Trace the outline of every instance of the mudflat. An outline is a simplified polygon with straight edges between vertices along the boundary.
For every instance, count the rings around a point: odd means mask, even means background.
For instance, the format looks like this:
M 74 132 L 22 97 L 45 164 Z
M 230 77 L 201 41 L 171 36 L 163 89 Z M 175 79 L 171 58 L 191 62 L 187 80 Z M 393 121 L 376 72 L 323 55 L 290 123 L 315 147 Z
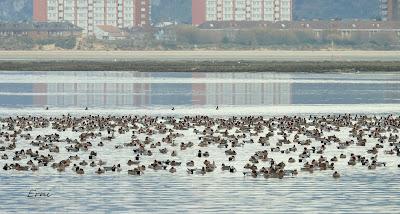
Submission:
M 280 51 L 258 50 L 252 51 L 0 51 L 0 60 L 7 61 L 55 61 L 76 60 L 83 61 L 87 60 L 100 61 L 141 61 L 145 60 L 168 61 L 180 61 L 184 60 L 195 61 L 236 61 L 240 60 L 253 61 L 400 61 L 400 51 Z
M 162 72 L 334 72 L 385 71 L 387 72 L 400 71 L 400 52 L 394 51 L 2 51 L 0 54 L 0 70 L 5 71 L 123 71 Z

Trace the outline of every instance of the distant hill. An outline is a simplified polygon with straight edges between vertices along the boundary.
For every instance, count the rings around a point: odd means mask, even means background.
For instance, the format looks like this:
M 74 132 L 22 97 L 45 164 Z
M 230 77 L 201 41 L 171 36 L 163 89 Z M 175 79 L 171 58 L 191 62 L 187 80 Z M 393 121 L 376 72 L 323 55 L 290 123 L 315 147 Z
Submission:
M 186 23 L 190 24 L 191 22 L 191 4 L 192 0 L 152 0 L 152 19 L 155 23 L 163 21 L 175 21 L 181 23 Z
M 316 18 L 325 19 L 339 18 L 346 19 L 376 19 L 380 17 L 379 8 L 379 0 L 294 0 L 294 19 L 298 20 L 305 19 L 318 19 Z
M 0 0 L 0 21 L 27 21 L 32 19 L 32 12 L 33 0 Z
M 294 18 L 298 20 L 305 19 L 314 19 L 318 18 L 323 19 L 339 18 L 348 19 L 356 19 L 354 18 L 364 19 L 379 18 L 379 0 L 294 0 Z M 191 0 L 152 0 L 152 18 L 154 22 L 167 21 L 176 21 L 180 23 L 191 23 Z M 31 20 L 32 14 L 32 4 L 33 0 L 0 0 L 0 21 L 18 21 Z

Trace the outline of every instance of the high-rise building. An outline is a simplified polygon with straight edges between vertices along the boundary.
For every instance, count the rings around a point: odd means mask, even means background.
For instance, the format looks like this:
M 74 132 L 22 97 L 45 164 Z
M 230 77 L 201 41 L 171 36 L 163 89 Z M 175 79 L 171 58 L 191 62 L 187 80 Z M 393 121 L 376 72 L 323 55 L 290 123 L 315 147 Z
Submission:
M 192 0 L 192 21 L 193 25 L 199 25 L 207 21 L 292 21 L 292 0 Z
M 33 20 L 41 22 L 62 22 L 66 21 L 74 24 L 84 29 L 86 35 L 93 35 L 96 26 L 103 25 L 108 25 L 121 28 L 140 27 L 150 25 L 150 15 L 151 7 L 150 0 L 34 0 L 33 15 Z
M 382 19 L 385 21 L 400 21 L 400 0 L 380 0 L 381 6 L 381 11 Z

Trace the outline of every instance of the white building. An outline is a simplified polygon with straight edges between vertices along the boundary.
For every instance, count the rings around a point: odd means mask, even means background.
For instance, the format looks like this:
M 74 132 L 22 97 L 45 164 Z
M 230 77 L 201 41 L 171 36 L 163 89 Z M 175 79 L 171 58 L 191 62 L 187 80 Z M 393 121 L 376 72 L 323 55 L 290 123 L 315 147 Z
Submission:
M 99 25 L 105 25 L 114 26 L 120 28 L 126 28 L 150 25 L 150 13 L 151 7 L 150 0 L 34 0 L 34 15 L 33 19 L 36 21 L 59 22 L 67 21 L 76 25 L 84 29 L 84 34 L 93 35 L 95 30 L 95 27 Z
M 292 0 L 192 0 L 192 7 L 193 24 L 198 25 L 208 21 L 292 21 Z

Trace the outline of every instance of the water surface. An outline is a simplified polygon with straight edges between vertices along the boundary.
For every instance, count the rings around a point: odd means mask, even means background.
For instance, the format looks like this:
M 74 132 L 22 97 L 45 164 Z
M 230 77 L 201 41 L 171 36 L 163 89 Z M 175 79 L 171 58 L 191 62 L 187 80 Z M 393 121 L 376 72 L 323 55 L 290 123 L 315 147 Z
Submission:
M 52 114 L 75 112 L 79 114 L 86 112 L 78 110 L 87 107 L 96 109 L 89 113 L 137 112 L 146 111 L 162 114 L 174 106 L 180 115 L 179 109 L 187 109 L 183 113 L 208 113 L 218 105 L 227 111 L 218 111 L 219 115 L 241 113 L 275 114 L 290 112 L 315 113 L 322 109 L 323 113 L 336 112 L 363 112 L 369 109 L 368 113 L 392 113 L 399 114 L 400 96 L 400 73 L 326 73 L 322 74 L 296 73 L 173 73 L 156 72 L 151 73 L 129 72 L 0 72 L 0 113 L 4 116 L 21 113 L 28 114 L 34 112 L 45 115 L 44 107 L 49 106 Z M 0 173 L 0 198 L 2 202 L 0 212 L 35 213 L 88 213 L 177 213 L 261 213 L 294 212 L 306 213 L 315 212 L 336 212 L 397 213 L 400 208 L 400 169 L 393 167 L 369 172 L 365 171 L 345 172 L 340 180 L 336 180 L 325 174 L 309 175 L 279 180 L 259 178 L 255 179 L 216 173 L 204 176 L 176 176 L 165 173 L 147 174 L 141 177 L 132 177 L 125 174 L 109 176 L 86 176 L 36 174 L 32 175 Z M 26 197 L 31 189 L 51 192 L 51 198 L 33 199 Z
M 0 107 L 37 107 L 48 106 L 64 108 L 71 107 L 124 108 L 139 108 L 181 106 L 187 107 L 230 106 L 273 106 L 319 104 L 400 104 L 400 73 L 328 73 L 320 74 L 298 73 L 167 73 L 163 72 L 155 73 L 125 72 L 97 72 L 0 72 Z

